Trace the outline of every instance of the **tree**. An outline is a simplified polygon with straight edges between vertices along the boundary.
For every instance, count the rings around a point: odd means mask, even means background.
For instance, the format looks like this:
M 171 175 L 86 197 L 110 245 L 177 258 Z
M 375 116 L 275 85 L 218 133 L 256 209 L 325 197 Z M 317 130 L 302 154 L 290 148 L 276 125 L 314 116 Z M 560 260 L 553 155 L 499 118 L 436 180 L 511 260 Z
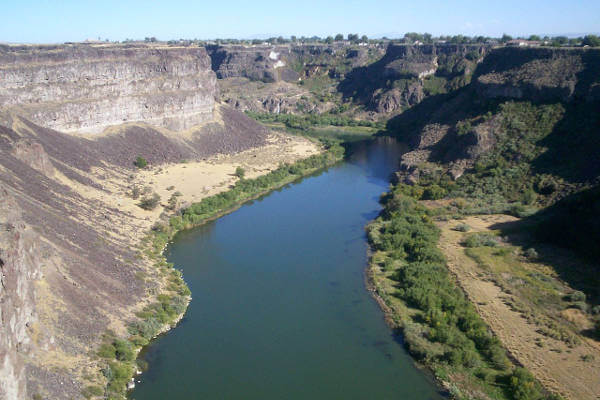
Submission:
M 243 179 L 245 175 L 245 171 L 243 167 L 238 166 L 235 171 L 235 174 L 238 178 Z
M 583 39 L 583 45 L 587 45 L 592 47 L 596 47 L 600 46 L 600 37 L 599 37 L 595 35 L 586 35 Z
M 358 41 L 359 37 L 358 34 L 348 34 L 347 36 L 347 40 L 353 42 Z
M 146 167 L 147 165 L 148 164 L 146 159 L 140 156 L 138 156 L 134 162 L 134 165 L 139 168 L 142 169 Z
M 291 37 L 291 41 L 294 42 L 296 42 L 297 38 L 295 35 L 292 35 Z
M 507 34 L 503 34 L 503 35 L 500 40 L 501 43 L 505 43 L 513 39 L 512 36 L 511 36 Z
M 560 46 L 568 44 L 569 40 L 566 36 L 558 36 L 553 38 L 552 43 L 553 46 Z
M 334 40 L 337 41 L 343 41 L 344 39 L 344 38 L 343 34 L 338 34 L 336 35 Z
M 529 39 L 527 40 L 534 41 L 541 41 L 541 37 L 537 35 L 530 35 Z
M 332 36 L 328 36 L 325 40 L 326 43 L 328 44 L 332 44 L 334 42 L 334 38 Z
M 364 43 L 368 42 L 368 38 L 367 35 L 363 35 L 361 38 L 361 42 L 366 42 Z

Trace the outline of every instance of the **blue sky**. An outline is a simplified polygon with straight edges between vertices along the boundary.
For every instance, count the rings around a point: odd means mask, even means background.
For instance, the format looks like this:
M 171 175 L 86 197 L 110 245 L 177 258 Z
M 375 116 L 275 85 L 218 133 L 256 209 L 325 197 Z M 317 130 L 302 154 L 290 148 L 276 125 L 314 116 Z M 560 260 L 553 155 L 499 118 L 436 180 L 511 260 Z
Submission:
M 410 31 L 429 32 L 435 35 L 452 34 L 498 36 L 505 32 L 512 35 L 589 33 L 600 31 L 600 0 L 542 0 L 469 1 L 465 0 L 445 1 L 418 0 L 409 2 L 397 0 L 366 1 L 346 0 L 305 0 L 294 2 L 278 0 L 165 1 L 115 0 L 92 1 L 80 0 L 0 0 L 2 19 L 0 26 L 0 42 L 54 43 L 68 41 L 77 41 L 98 37 L 116 40 L 154 36 L 160 39 L 197 38 L 202 39 L 231 37 L 246 38 L 268 35 L 325 36 L 340 33 L 355 33 L 373 36 L 400 34 Z

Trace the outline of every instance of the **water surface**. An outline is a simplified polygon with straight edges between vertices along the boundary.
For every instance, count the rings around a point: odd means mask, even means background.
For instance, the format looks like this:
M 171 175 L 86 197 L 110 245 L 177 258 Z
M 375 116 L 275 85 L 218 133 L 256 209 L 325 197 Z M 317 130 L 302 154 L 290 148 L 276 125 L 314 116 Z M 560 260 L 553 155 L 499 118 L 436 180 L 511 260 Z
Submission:
M 354 144 L 348 161 L 246 205 L 235 212 L 194 230 L 180 234 L 167 250 L 167 258 L 182 270 L 194 297 L 180 326 L 154 342 L 143 355 L 151 368 L 141 376 L 131 397 L 139 400 L 162 399 L 439 399 L 436 387 L 413 363 L 384 321 L 382 312 L 364 287 L 364 272 L 367 262 L 367 248 L 364 227 L 380 210 L 377 198 L 388 189 L 389 174 L 396 169 L 402 147 L 388 138 L 369 143 Z

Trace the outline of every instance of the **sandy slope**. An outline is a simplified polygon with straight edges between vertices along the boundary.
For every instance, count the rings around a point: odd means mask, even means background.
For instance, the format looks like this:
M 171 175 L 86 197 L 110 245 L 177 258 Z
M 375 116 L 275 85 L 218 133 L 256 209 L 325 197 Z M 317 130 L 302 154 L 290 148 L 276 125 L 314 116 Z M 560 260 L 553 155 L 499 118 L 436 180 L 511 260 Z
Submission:
M 492 281 L 493 276 L 479 267 L 476 262 L 465 254 L 464 248 L 460 243 L 464 234 L 450 229 L 458 223 L 464 222 L 473 228 L 472 232 L 488 232 L 493 224 L 516 220 L 513 216 L 493 215 L 491 216 L 471 216 L 462 221 L 439 222 L 439 227 L 443 230 L 439 245 L 448 260 L 448 267 L 475 306 L 478 312 L 512 355 L 536 376 L 544 386 L 555 392 L 559 392 L 568 399 L 597 399 L 600 395 L 600 350 L 597 342 L 580 336 L 582 343 L 572 348 L 567 347 L 565 343 L 540 334 L 538 326 L 530 322 L 520 313 L 509 306 L 510 299 L 518 294 L 506 293 Z M 583 361 L 582 356 L 591 355 L 595 358 L 590 361 Z M 537 313 L 544 313 L 543 309 L 537 309 Z M 544 346 L 540 347 L 536 342 L 543 342 Z

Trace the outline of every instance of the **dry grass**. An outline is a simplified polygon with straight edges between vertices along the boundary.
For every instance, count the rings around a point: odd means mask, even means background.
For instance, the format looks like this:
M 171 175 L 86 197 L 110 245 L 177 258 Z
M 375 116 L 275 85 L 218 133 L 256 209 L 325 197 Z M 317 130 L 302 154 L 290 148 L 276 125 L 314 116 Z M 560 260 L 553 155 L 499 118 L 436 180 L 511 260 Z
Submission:
M 440 246 L 448 260 L 448 267 L 469 298 L 475 305 L 478 312 L 512 355 L 531 372 L 545 387 L 570 399 L 596 399 L 600 390 L 598 371 L 600 367 L 600 349 L 597 342 L 583 336 L 580 332 L 591 325 L 590 317 L 578 310 L 565 309 L 568 305 L 563 299 L 563 295 L 571 290 L 564 282 L 560 281 L 551 266 L 535 262 L 529 262 L 521 256 L 523 249 L 511 245 L 508 237 L 496 248 L 483 247 L 466 250 L 461 244 L 464 237 L 472 232 L 498 233 L 490 229 L 495 224 L 514 221 L 514 217 L 504 215 L 470 216 L 462 220 L 437 223 L 442 231 Z M 469 233 L 458 232 L 452 229 L 457 223 L 465 223 L 473 228 Z M 550 337 L 559 331 L 563 337 Z

